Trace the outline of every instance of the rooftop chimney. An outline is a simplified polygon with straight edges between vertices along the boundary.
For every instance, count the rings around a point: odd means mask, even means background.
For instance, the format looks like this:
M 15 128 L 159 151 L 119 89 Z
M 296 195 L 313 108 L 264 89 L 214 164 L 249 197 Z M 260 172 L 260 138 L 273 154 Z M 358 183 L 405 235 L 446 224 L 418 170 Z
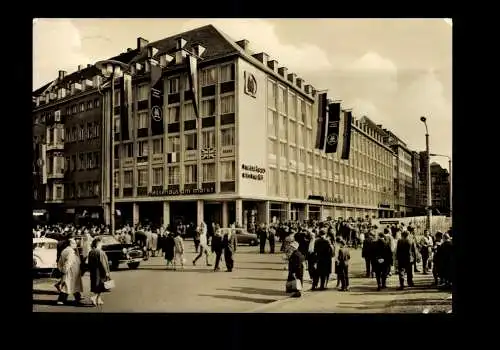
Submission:
M 161 55 L 159 60 L 160 66 L 164 67 L 168 65 L 173 59 L 173 57 L 167 54 L 163 54 L 165 55 Z
M 278 61 L 274 60 L 271 60 L 267 62 L 268 67 L 272 69 L 275 72 L 279 71 L 278 70 Z
M 183 49 L 187 42 L 186 40 L 182 38 L 178 38 L 176 41 L 176 46 L 177 50 Z
M 58 72 L 58 76 L 59 80 L 65 79 L 63 78 L 66 76 L 67 72 L 63 70 L 59 70 Z
M 207 49 L 199 44 L 197 44 L 193 46 L 194 52 L 197 56 L 201 57 L 202 55 L 206 50 Z
M 288 81 L 292 83 L 293 84 L 297 83 L 296 82 L 297 76 L 297 74 L 293 73 L 289 73 L 287 77 Z
M 249 50 L 249 41 L 245 39 L 238 41 L 235 43 L 242 48 L 242 49 L 246 51 Z
M 87 64 L 87 68 L 91 68 L 92 66 L 92 64 Z
M 262 63 L 266 65 L 269 59 L 269 55 L 267 53 L 263 52 L 257 54 L 251 55 Z
M 131 48 L 127 48 L 127 51 L 125 52 L 130 52 L 134 50 Z
M 378 129 L 379 128 L 382 128 L 382 124 L 377 124 Z
M 310 94 L 312 90 L 312 86 L 310 84 L 306 84 L 304 87 L 304 91 L 308 94 Z
M 158 49 L 155 48 L 151 46 L 150 45 L 147 49 L 148 54 L 148 58 L 152 58 L 158 53 Z
M 81 64 L 82 65 L 78 65 L 78 71 L 80 71 L 84 69 L 85 65 Z
M 278 69 L 278 74 L 279 74 L 285 78 L 286 80 L 288 73 L 288 68 L 286 67 L 281 67 L 279 68 Z
M 141 50 L 142 49 L 146 47 L 149 43 L 149 41 L 141 37 L 140 37 L 138 38 L 137 39 L 137 49 Z

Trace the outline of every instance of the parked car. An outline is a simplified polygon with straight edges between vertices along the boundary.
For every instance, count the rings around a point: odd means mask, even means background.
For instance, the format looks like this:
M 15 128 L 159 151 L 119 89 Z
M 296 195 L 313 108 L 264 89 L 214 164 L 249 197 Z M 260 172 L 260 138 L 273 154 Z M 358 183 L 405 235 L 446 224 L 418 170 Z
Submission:
M 44 274 L 46 273 L 52 275 L 57 268 L 57 245 L 58 241 L 54 239 L 42 237 L 40 238 L 33 238 L 33 270 L 34 274 Z
M 237 239 L 238 245 L 242 245 L 247 244 L 251 246 L 257 246 L 259 242 L 258 236 L 254 233 L 249 233 L 246 229 L 242 228 L 235 228 L 236 237 Z M 224 235 L 230 230 L 233 230 L 230 228 L 221 228 L 221 234 Z
M 111 269 L 117 269 L 120 264 L 127 264 L 130 269 L 136 269 L 140 266 L 140 262 L 144 260 L 144 253 L 141 248 L 141 247 L 134 243 L 130 244 L 126 244 L 119 241 L 111 234 L 105 235 L 98 235 L 93 238 L 100 237 L 102 242 L 102 250 L 106 253 Z

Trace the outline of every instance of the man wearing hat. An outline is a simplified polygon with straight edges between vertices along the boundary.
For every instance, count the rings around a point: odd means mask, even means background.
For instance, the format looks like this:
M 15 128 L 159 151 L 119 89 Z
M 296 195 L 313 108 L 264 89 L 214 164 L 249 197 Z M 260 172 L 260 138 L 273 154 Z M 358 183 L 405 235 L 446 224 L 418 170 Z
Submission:
M 373 266 L 375 271 L 377 284 L 377 292 L 384 288 L 386 288 L 386 281 L 388 268 L 392 265 L 393 255 L 390 247 L 385 240 L 384 233 L 379 233 L 377 241 L 373 242 L 372 254 L 373 258 Z
M 329 276 L 332 272 L 332 260 L 334 253 L 333 248 L 330 243 L 326 236 L 327 232 L 326 229 L 320 229 L 319 232 L 319 238 L 315 242 L 314 247 L 314 251 L 317 264 L 316 278 L 313 282 L 312 290 L 316 290 L 318 283 L 318 279 L 320 284 L 319 290 L 325 290 L 328 282 Z
M 341 238 L 339 241 L 340 250 L 339 248 L 337 259 L 338 263 L 338 274 L 340 281 L 341 291 L 349 291 L 349 268 L 350 254 L 345 241 Z
M 439 249 L 440 263 L 439 273 L 444 288 L 451 288 L 452 282 L 452 257 L 453 257 L 451 237 L 448 233 L 443 233 L 443 243 L 439 246 L 438 251 Z
M 288 262 L 288 273 L 287 282 L 292 281 L 296 279 L 300 280 L 302 287 L 303 283 L 304 265 L 305 258 L 302 253 L 298 250 L 299 246 L 299 242 L 294 241 L 290 243 L 290 247 L 291 253 Z M 295 290 L 293 296 L 296 297 L 302 296 L 300 290 Z
M 396 257 L 398 268 L 399 279 L 400 285 L 399 290 L 404 290 L 404 276 L 406 272 L 408 286 L 413 287 L 413 272 L 412 265 L 415 257 L 413 249 L 414 249 L 414 246 L 408 237 L 409 235 L 408 231 L 402 231 L 402 238 L 398 240 L 396 250 Z

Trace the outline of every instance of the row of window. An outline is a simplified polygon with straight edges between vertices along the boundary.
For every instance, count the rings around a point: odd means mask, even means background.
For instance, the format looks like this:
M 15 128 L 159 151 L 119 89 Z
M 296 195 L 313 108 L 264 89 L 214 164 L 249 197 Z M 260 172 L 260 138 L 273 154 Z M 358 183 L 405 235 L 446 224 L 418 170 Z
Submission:
M 126 143 L 121 146 L 121 152 L 120 149 L 120 145 L 115 145 L 115 158 L 117 159 L 121 158 L 144 157 L 148 156 L 152 150 L 152 154 L 164 154 L 164 141 L 163 137 L 158 139 L 153 139 L 150 147 L 149 140 L 139 141 L 136 144 L 136 150 L 134 154 L 134 143 Z M 220 129 L 219 135 L 221 147 L 231 146 L 235 145 L 235 127 Z M 201 134 L 201 148 L 216 148 L 215 130 L 204 130 Z M 184 150 L 186 151 L 198 149 L 198 134 L 196 133 L 184 134 Z M 181 152 L 180 136 L 168 136 L 166 153 L 174 153 Z
M 87 182 L 71 183 L 64 185 L 65 193 L 65 197 L 69 199 L 86 198 L 100 197 L 100 183 L 96 181 L 85 181 Z
M 268 108 L 280 114 L 288 116 L 289 119 L 293 120 L 297 120 L 309 126 L 312 126 L 312 106 L 310 103 L 303 100 L 290 90 L 287 92 L 287 87 L 278 84 L 272 80 L 268 80 L 267 94 Z
M 90 122 L 70 127 L 67 127 L 65 132 L 66 136 L 66 142 L 75 142 L 80 141 L 78 142 L 99 138 L 100 136 L 100 130 L 101 126 L 99 122 Z
M 69 171 L 79 171 L 96 169 L 100 167 L 100 152 L 96 151 L 94 152 L 82 152 L 75 154 L 71 156 L 67 156 L 65 160 L 66 164 L 66 169 Z
M 211 98 L 203 99 L 200 104 L 200 117 L 210 117 L 219 114 L 221 115 L 235 113 L 235 98 L 234 93 L 220 97 L 220 113 L 217 113 L 217 109 L 216 98 Z M 181 122 L 181 109 L 179 104 L 173 104 L 168 106 L 168 124 Z M 192 102 L 184 102 L 182 114 L 184 122 L 185 121 L 197 119 Z
M 235 181 L 235 175 L 236 171 L 235 164 L 235 160 L 223 161 L 219 163 L 220 181 Z M 201 176 L 202 182 L 216 182 L 216 170 L 217 168 L 215 163 L 206 163 L 201 165 Z M 184 184 L 196 184 L 199 178 L 198 169 L 198 165 L 194 164 L 184 165 Z M 167 176 L 166 180 L 168 185 L 176 185 L 180 184 L 180 166 L 170 166 L 166 168 L 167 170 Z M 164 185 L 164 167 L 152 167 L 152 186 L 160 186 Z M 148 187 L 149 173 L 147 168 L 136 168 L 137 187 Z M 130 188 L 134 186 L 134 170 L 125 170 L 123 173 L 122 188 Z M 119 173 L 120 172 L 116 171 L 114 184 L 115 188 L 120 188 Z
M 75 104 L 66 108 L 66 114 L 64 115 L 70 115 L 79 113 L 94 109 L 95 108 L 99 108 L 100 106 L 100 101 L 97 97 L 96 99 L 85 101 L 78 104 Z

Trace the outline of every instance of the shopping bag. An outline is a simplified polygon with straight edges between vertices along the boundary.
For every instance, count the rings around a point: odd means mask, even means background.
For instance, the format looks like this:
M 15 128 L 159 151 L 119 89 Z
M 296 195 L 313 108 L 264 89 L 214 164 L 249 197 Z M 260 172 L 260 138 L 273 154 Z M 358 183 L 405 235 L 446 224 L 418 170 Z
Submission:
M 115 288 L 115 281 L 111 279 L 108 280 L 104 282 L 104 287 L 106 290 L 110 290 Z
M 293 279 L 295 280 L 287 281 L 286 286 L 286 292 L 288 293 L 297 292 L 302 290 L 302 285 L 300 280 L 298 279 Z

